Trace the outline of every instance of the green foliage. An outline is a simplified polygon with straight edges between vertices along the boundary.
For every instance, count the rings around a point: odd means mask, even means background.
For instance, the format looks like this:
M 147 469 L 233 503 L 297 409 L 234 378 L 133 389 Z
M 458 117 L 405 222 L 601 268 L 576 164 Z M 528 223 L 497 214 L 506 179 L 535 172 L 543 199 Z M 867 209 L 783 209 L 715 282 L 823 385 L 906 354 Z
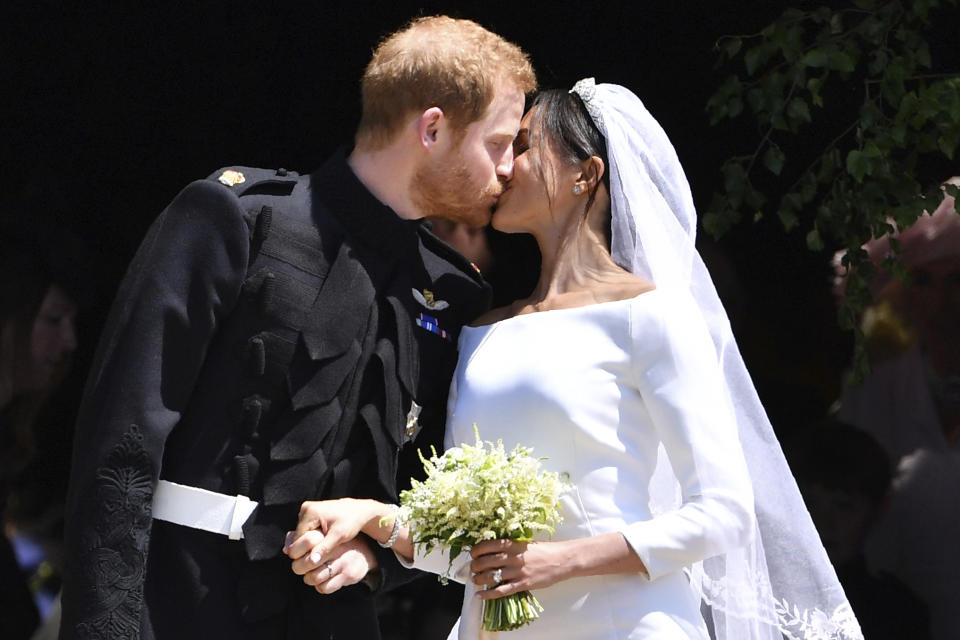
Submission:
M 947 73 L 932 73 L 934 62 L 925 36 L 934 20 L 950 18 L 936 12 L 958 0 L 850 0 L 840 7 L 791 8 L 756 35 L 723 37 L 717 42 L 718 67 L 732 69 L 708 101 L 707 112 L 713 125 L 735 118 L 747 119 L 757 125 L 757 138 L 750 153 L 729 157 L 722 166 L 723 188 L 715 194 L 703 219 L 705 231 L 719 238 L 746 215 L 755 221 L 774 212 L 786 232 L 805 232 L 807 245 L 812 252 L 847 250 L 842 262 L 849 271 L 845 304 L 838 314 L 841 325 L 857 334 L 856 369 L 860 376 L 868 370 L 859 327 L 861 314 L 871 301 L 868 284 L 873 268 L 861 246 L 872 237 L 911 225 L 925 210 L 933 211 L 944 196 L 939 184 L 947 175 L 919 175 L 931 160 L 955 160 L 960 139 L 960 69 Z M 896 258 L 888 265 L 896 274 L 904 271 Z

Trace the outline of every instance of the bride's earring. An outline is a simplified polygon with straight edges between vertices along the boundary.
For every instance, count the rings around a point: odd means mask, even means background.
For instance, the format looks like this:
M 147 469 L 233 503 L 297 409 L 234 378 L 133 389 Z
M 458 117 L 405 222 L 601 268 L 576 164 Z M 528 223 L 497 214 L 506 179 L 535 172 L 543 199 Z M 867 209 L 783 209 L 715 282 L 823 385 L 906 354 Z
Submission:
M 581 192 L 581 187 L 578 185 L 574 185 L 573 190 L 573 194 L 575 195 L 579 195 Z

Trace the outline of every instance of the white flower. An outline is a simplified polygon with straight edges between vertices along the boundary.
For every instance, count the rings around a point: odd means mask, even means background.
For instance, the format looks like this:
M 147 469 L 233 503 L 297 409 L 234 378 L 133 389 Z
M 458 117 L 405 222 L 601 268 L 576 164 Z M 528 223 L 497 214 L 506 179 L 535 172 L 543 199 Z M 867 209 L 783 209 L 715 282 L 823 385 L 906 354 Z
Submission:
M 464 444 L 460 447 L 453 447 L 440 456 L 434 451 L 429 460 L 421 456 L 428 477 L 422 482 L 412 481 L 411 488 L 401 493 L 402 516 L 412 529 L 415 542 L 428 551 L 438 544 L 452 549 L 451 560 L 463 549 L 486 539 L 505 538 L 531 541 L 536 532 L 545 531 L 551 533 L 559 520 L 559 498 L 566 485 L 557 473 L 541 471 L 539 459 L 531 457 L 531 449 L 517 445 L 508 455 L 501 441 L 484 443 L 477 432 L 476 445 Z

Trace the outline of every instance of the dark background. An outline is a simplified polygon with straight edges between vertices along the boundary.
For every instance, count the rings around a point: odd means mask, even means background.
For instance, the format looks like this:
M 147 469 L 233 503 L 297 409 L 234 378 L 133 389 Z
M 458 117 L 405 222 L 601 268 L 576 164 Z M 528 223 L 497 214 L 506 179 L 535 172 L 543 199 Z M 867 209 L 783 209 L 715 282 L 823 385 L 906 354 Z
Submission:
M 106 311 L 121 275 L 151 221 L 184 185 L 228 164 L 285 168 L 306 172 L 316 167 L 337 147 L 350 141 L 359 113 L 359 78 L 376 42 L 414 16 L 441 13 L 474 19 L 528 50 L 544 87 L 567 87 L 584 75 L 629 86 L 641 97 L 672 138 L 689 177 L 697 206 L 703 211 L 718 183 L 718 169 L 725 156 L 752 151 L 758 136 L 747 124 L 710 127 L 703 107 L 728 70 L 715 70 L 714 43 L 720 35 L 756 33 L 789 3 L 745 0 L 560 2 L 363 2 L 255 3 L 236 2 L 100 3 L 15 2 L 5 10 L 0 28 L 3 99 L 0 103 L 4 234 L 20 221 L 52 235 L 66 232 L 79 239 L 88 251 L 79 271 L 89 285 L 75 370 L 62 402 L 63 412 L 72 412 Z M 718 243 L 702 242 L 702 249 L 729 311 L 745 358 L 776 428 L 782 435 L 821 415 L 836 396 L 850 350 L 850 335 L 839 332 L 829 291 L 829 254 L 808 253 L 801 234 L 786 236 L 774 220 L 740 226 Z M 48 451 L 48 466 L 66 465 L 71 417 L 64 414 L 50 439 L 59 442 L 60 455 Z

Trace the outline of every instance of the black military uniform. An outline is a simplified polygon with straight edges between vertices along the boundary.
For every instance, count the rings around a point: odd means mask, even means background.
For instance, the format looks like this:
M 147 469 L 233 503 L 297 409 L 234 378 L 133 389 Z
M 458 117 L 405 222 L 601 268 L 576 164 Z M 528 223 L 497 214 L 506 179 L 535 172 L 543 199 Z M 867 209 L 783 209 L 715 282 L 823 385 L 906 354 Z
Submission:
M 342 152 L 310 176 L 242 168 L 222 172 L 186 187 L 152 226 L 119 290 L 91 371 L 78 423 L 68 507 L 67 560 L 61 638 L 377 638 L 378 632 L 370 588 L 362 583 L 325 597 L 302 583 L 281 551 L 285 532 L 294 528 L 301 501 L 349 495 L 395 500 L 398 457 L 405 446 L 441 443 L 447 390 L 455 366 L 459 327 L 487 309 L 490 290 L 466 260 L 430 233 L 423 222 L 403 220 L 372 196 L 350 170 Z M 224 494 L 248 496 L 260 504 L 243 526 L 243 540 L 153 519 L 150 505 L 159 478 Z M 392 553 L 373 546 L 380 555 L 382 589 L 407 579 Z

